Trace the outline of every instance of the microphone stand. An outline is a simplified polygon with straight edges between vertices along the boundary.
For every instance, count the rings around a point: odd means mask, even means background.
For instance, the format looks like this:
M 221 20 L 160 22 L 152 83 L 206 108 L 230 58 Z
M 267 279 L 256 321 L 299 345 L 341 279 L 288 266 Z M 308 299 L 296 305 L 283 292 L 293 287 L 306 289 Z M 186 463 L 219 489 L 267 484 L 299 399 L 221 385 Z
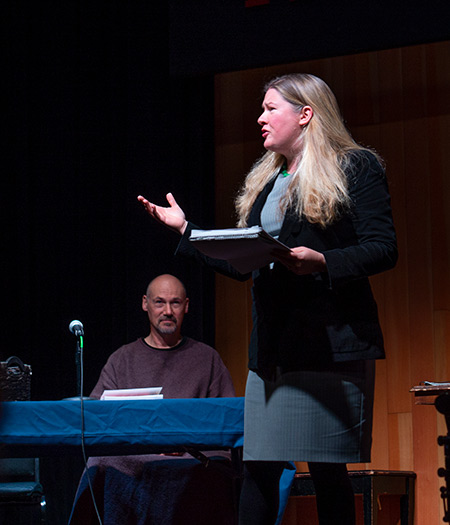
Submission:
M 82 332 L 76 331 L 75 333 L 77 340 L 76 352 L 75 357 L 76 370 L 77 380 L 77 396 L 66 398 L 64 399 L 68 400 L 88 400 L 92 398 L 83 396 L 83 336 Z
M 82 326 L 81 328 L 72 327 L 72 322 L 69 329 L 73 332 L 77 339 L 77 348 L 75 357 L 77 376 L 77 388 L 78 396 L 65 399 L 80 401 L 80 416 L 81 426 L 80 430 L 81 444 L 81 449 L 88 483 L 95 511 L 100 525 L 102 525 L 102 521 L 96 503 L 92 484 L 89 473 L 85 444 L 85 432 L 84 409 L 84 401 L 93 398 L 87 397 L 83 397 L 83 378 L 84 380 L 83 371 L 83 342 L 84 332 Z
M 83 397 L 82 396 L 82 384 L 81 380 L 82 376 L 82 362 L 83 340 L 83 336 L 79 336 L 77 339 L 77 347 L 76 352 L 75 359 L 77 378 L 77 393 L 79 398 Z

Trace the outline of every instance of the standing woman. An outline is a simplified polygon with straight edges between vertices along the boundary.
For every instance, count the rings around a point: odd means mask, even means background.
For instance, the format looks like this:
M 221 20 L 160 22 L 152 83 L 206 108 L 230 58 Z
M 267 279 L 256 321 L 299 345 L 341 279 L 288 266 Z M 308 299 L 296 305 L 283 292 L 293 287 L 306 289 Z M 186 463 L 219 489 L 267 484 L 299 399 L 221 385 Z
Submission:
M 171 194 L 167 195 L 169 207 L 157 206 L 140 196 L 140 200 L 153 218 L 183 235 L 176 253 L 192 257 L 222 273 L 240 280 L 253 278 L 253 327 L 249 350 L 249 371 L 245 399 L 244 477 L 240 505 L 240 525 L 274 525 L 277 516 L 279 479 L 287 461 L 307 461 L 314 484 L 320 525 L 355 524 L 354 496 L 345 464 L 370 461 L 375 359 L 384 358 L 383 339 L 368 276 L 393 268 L 397 259 L 396 240 L 385 173 L 377 154 L 356 144 L 345 127 L 335 97 L 324 81 L 309 74 L 293 74 L 276 78 L 266 85 L 262 111 L 258 120 L 267 152 L 253 166 L 236 201 L 240 227 L 259 225 L 292 249 L 288 254 L 276 254 L 275 262 L 248 275 L 241 275 L 226 262 L 205 257 L 188 241 L 192 227 Z

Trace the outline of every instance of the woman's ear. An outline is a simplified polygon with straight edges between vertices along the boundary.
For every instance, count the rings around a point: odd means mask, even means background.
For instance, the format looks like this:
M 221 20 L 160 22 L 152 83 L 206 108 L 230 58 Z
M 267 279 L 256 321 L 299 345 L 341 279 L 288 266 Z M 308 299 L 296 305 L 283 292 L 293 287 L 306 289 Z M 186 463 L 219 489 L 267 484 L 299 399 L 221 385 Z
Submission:
M 303 106 L 300 112 L 299 125 L 303 126 L 307 125 L 309 123 L 313 116 L 314 112 L 311 106 L 307 105 Z

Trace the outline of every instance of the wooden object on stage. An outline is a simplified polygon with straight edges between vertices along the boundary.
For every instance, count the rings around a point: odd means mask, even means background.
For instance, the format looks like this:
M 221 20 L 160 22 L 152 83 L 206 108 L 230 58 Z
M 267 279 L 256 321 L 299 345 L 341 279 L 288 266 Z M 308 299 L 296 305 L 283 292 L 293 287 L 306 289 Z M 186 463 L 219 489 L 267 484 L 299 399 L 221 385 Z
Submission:
M 450 391 L 450 382 L 435 382 L 423 381 L 417 386 L 412 387 L 409 391 L 415 394 L 415 404 L 426 404 L 433 405 L 438 395 L 444 394 Z
M 363 498 L 364 520 L 364 525 L 377 525 L 378 510 L 380 506 L 380 497 L 384 495 L 395 495 L 400 497 L 400 521 L 401 525 L 412 525 L 414 521 L 414 487 L 416 476 L 415 472 L 405 471 L 373 470 L 360 470 L 356 471 L 349 471 L 349 474 L 355 495 L 362 494 Z M 314 486 L 311 477 L 309 473 L 296 473 L 291 491 L 291 496 L 311 496 L 315 495 Z
M 438 445 L 444 447 L 445 467 L 438 468 L 438 476 L 444 478 L 445 482 L 445 486 L 440 486 L 440 491 L 444 506 L 444 513 L 443 522 L 450 523 L 450 382 L 431 382 L 425 381 L 409 390 L 415 394 L 416 400 L 416 404 L 434 404 L 438 412 L 444 415 L 447 428 L 447 436 L 438 436 Z

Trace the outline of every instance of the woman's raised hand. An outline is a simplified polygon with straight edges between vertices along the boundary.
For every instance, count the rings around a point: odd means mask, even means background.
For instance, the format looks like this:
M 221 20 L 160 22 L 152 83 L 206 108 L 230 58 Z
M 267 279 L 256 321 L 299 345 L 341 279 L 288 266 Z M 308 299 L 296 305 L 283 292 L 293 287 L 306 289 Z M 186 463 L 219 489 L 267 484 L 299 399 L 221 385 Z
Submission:
M 142 203 L 149 215 L 159 222 L 182 235 L 187 227 L 187 223 L 184 212 L 179 206 L 171 193 L 169 193 L 165 196 L 170 206 L 166 207 L 158 206 L 150 202 L 140 194 L 138 197 L 138 201 Z

